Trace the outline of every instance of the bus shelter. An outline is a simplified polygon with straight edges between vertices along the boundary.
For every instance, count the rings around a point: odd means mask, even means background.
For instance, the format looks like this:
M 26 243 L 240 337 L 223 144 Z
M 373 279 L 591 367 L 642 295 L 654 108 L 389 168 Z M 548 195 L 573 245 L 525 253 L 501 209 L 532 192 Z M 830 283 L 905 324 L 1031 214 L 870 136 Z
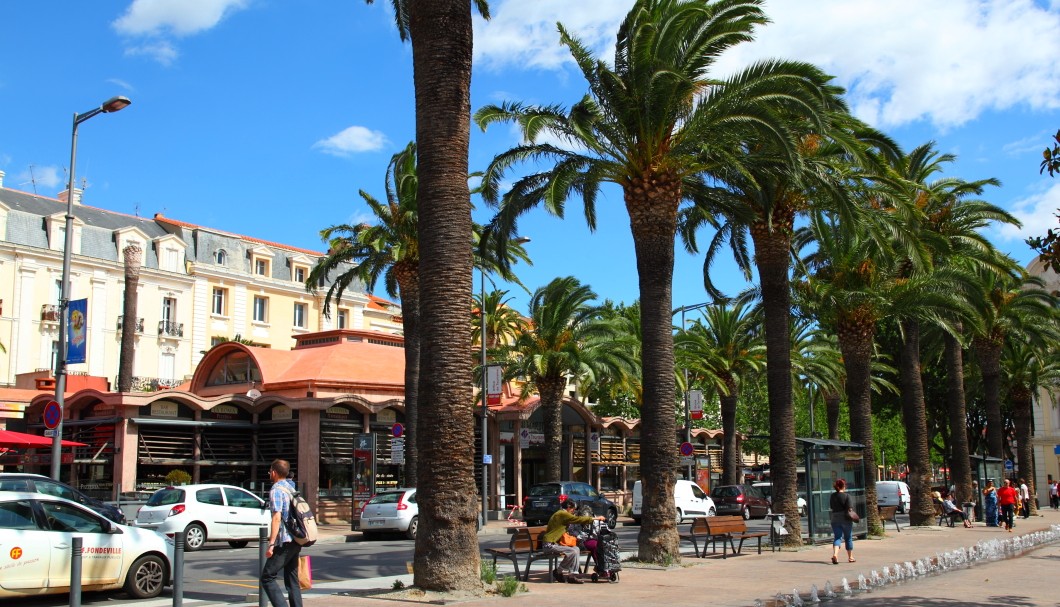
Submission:
M 865 500 L 866 480 L 863 457 L 864 446 L 858 443 L 818 438 L 796 438 L 797 447 L 801 450 L 806 472 L 806 509 L 808 524 L 805 538 L 809 543 L 830 542 L 834 539 L 831 527 L 829 501 L 835 481 L 840 478 L 846 480 L 846 492 L 851 496 L 860 520 L 853 524 L 853 535 L 867 536 L 867 513 Z
M 996 487 L 1000 487 L 1001 481 L 1004 477 L 1003 459 L 982 455 L 970 455 L 972 477 L 976 484 L 973 492 L 976 505 L 977 520 L 982 520 L 984 509 L 982 492 L 988 481 L 993 481 Z

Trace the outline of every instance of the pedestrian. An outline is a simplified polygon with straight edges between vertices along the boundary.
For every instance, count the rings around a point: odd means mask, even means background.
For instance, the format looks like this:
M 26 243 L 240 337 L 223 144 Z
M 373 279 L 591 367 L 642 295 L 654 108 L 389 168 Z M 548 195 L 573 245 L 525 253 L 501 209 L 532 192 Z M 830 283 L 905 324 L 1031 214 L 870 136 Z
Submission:
M 849 563 L 856 562 L 853 553 L 853 539 L 852 532 L 853 522 L 848 513 L 853 510 L 853 500 L 846 492 L 846 481 L 840 478 L 836 480 L 833 486 L 835 491 L 830 496 L 831 526 L 834 534 L 833 553 L 831 560 L 833 564 L 838 564 L 839 548 L 845 543 Z
M 1028 486 L 1024 478 L 1019 478 L 1019 492 L 1023 518 L 1026 519 L 1030 517 L 1031 507 L 1031 498 Z
M 1058 492 L 1058 481 L 1054 480 L 1049 483 L 1050 500 L 1050 504 L 1053 509 L 1056 510 L 1060 507 L 1060 492 Z
M 998 502 L 997 491 L 992 480 L 988 480 L 986 486 L 983 491 L 984 500 L 985 520 L 988 527 L 994 527 L 998 526 Z
M 560 508 L 550 518 L 547 524 L 547 528 L 542 538 L 544 549 L 564 554 L 560 565 L 551 573 L 557 581 L 582 585 L 583 581 L 577 576 L 578 561 L 580 554 L 580 548 L 576 545 L 565 545 L 559 542 L 567 531 L 568 525 L 575 524 L 590 524 L 595 520 L 605 521 L 604 516 L 576 516 L 574 513 L 577 508 L 577 504 L 573 499 L 567 498 L 561 503 Z
M 1014 523 L 1014 512 L 1016 504 L 1018 500 L 1018 493 L 1008 478 L 1003 480 L 1003 486 L 997 490 L 997 499 L 1000 510 L 999 523 L 1011 533 Z
M 950 519 L 954 521 L 959 518 L 963 521 L 963 526 L 970 529 L 972 525 L 967 515 L 962 509 L 958 508 L 952 500 L 952 496 L 948 492 L 942 496 L 942 505 L 943 511 Z
M 289 607 L 302 607 L 302 600 L 298 577 L 298 565 L 301 546 L 295 542 L 288 532 L 284 523 L 288 518 L 292 494 L 297 490 L 292 481 L 287 478 L 290 472 L 290 464 L 286 460 L 278 459 L 273 461 L 269 469 L 269 477 L 273 484 L 270 493 L 269 507 L 272 513 L 268 544 L 266 551 L 267 559 L 261 574 L 262 586 L 273 607 L 284 607 L 283 596 L 276 579 L 282 570 L 285 587 L 287 591 Z

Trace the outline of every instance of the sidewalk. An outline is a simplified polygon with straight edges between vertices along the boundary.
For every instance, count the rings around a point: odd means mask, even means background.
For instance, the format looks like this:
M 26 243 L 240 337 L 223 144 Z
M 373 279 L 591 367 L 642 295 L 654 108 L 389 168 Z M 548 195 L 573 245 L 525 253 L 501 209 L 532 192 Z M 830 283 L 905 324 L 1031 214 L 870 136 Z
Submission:
M 870 577 L 872 571 L 974 545 L 978 542 L 1014 537 L 1060 525 L 1060 513 L 1045 509 L 1039 517 L 1018 520 L 1015 531 L 1010 534 L 999 528 L 988 528 L 978 522 L 972 529 L 941 527 L 904 528 L 896 533 L 892 525 L 884 539 L 856 541 L 855 550 L 856 563 L 830 564 L 831 545 L 821 545 L 794 551 L 772 553 L 767 549 L 760 555 L 746 545 L 743 555 L 735 557 L 698 559 L 691 555 L 691 547 L 682 545 L 683 567 L 667 568 L 623 568 L 619 582 L 578 585 L 547 583 L 544 565 L 537 564 L 527 585 L 530 591 L 507 598 L 498 596 L 462 601 L 474 606 L 499 604 L 508 607 L 530 607 L 575 602 L 581 607 L 612 607 L 623 604 L 660 604 L 695 607 L 705 604 L 723 607 L 751 607 L 758 599 L 768 606 L 779 591 L 789 595 L 797 588 L 804 596 L 814 583 L 822 592 L 828 580 L 838 589 L 844 577 L 854 586 L 859 574 Z M 412 575 L 322 583 L 303 594 L 310 607 L 378 607 L 380 599 L 413 606 L 424 602 L 392 596 L 364 596 L 369 589 L 389 590 L 396 579 L 411 586 Z M 946 584 L 962 576 L 962 571 L 947 572 L 935 577 L 904 582 L 901 593 L 923 596 L 918 586 L 941 588 L 947 600 L 981 604 L 985 597 L 997 595 L 982 578 L 1001 579 L 985 569 L 1020 566 L 1028 556 L 1020 559 L 980 565 L 969 571 L 976 584 Z M 1053 578 L 1040 576 L 1026 581 L 1032 587 L 1021 588 L 1026 596 L 1052 596 Z M 493 522 L 482 533 L 506 533 L 507 522 Z M 329 531 L 328 541 L 342 541 L 350 532 Z M 498 563 L 499 575 L 511 574 L 511 565 Z M 1045 552 L 1056 555 L 1055 545 Z M 1053 561 L 1039 558 L 1036 565 Z M 932 605 L 941 603 L 924 602 L 915 604 Z M 911 604 L 899 601 L 887 604 Z M 929 585 L 932 580 L 943 585 Z M 636 546 L 623 546 L 634 551 Z

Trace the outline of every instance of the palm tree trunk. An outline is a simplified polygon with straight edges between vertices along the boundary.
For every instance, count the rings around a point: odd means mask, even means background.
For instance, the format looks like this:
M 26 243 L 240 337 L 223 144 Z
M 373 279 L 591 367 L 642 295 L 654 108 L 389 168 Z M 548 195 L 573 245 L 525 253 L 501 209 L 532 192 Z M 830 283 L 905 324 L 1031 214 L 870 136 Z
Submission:
M 478 503 L 474 475 L 474 442 L 471 343 L 470 309 L 472 276 L 472 227 L 470 194 L 467 181 L 470 125 L 470 91 L 473 31 L 470 0 L 410 0 L 408 6 L 414 70 L 419 207 L 421 368 L 419 393 L 429 395 L 420 408 L 417 426 L 431 428 L 431 433 L 419 433 L 416 446 L 419 451 L 419 525 L 414 556 L 414 584 L 422 590 L 481 590 L 479 548 L 475 530 L 478 516 Z
M 137 324 L 138 304 L 137 294 L 142 258 L 142 248 L 132 243 L 123 249 L 125 284 L 123 299 L 123 310 L 122 333 L 120 345 L 118 392 L 126 393 L 131 391 L 134 368 L 136 328 Z
M 946 334 L 944 338 L 945 342 L 945 363 L 947 371 L 947 406 L 949 417 L 951 454 L 950 471 L 955 489 L 955 503 L 959 506 L 963 503 L 974 500 L 970 459 L 964 384 L 962 346 L 955 336 Z M 961 329 L 959 322 L 957 328 Z
M 914 526 L 925 526 L 934 524 L 934 506 L 932 502 L 930 484 L 931 473 L 930 454 L 928 440 L 926 414 L 919 353 L 920 329 L 919 323 L 914 320 L 904 320 L 901 325 L 905 337 L 901 347 L 900 362 L 900 385 L 907 444 L 907 462 L 909 469 L 908 483 L 911 495 L 910 514 L 910 524 Z
M 871 506 L 878 503 L 876 490 L 877 472 L 874 447 L 871 402 L 871 366 L 875 328 L 874 324 L 853 322 L 848 323 L 840 322 L 838 332 L 838 340 L 843 359 L 846 376 L 846 386 L 848 405 L 850 413 L 850 429 L 852 442 L 864 444 L 863 463 L 865 474 L 865 497 L 868 533 L 872 535 L 882 535 L 884 531 L 877 508 Z
M 826 391 L 823 397 L 825 403 L 827 420 L 828 434 L 829 440 L 839 440 L 839 424 L 841 396 L 838 392 Z
M 680 562 L 679 539 L 674 515 L 673 494 L 676 479 L 677 455 L 675 407 L 675 365 L 673 339 L 672 290 L 677 211 L 681 196 L 679 181 L 667 175 L 654 175 L 625 187 L 624 195 L 636 252 L 641 307 L 642 351 L 653 355 L 642 357 L 643 391 L 641 446 L 641 466 L 643 486 L 642 524 L 638 537 L 639 560 L 654 563 Z
M 545 476 L 544 481 L 553 482 L 563 480 L 564 476 L 561 466 L 562 462 L 563 441 L 562 424 L 562 398 L 565 382 L 563 377 L 553 378 L 547 378 L 537 377 L 537 385 L 540 396 L 543 421 L 546 456 Z
M 419 295 L 418 276 L 414 275 L 398 279 L 401 299 L 405 366 L 404 376 L 405 386 L 405 432 L 406 444 L 413 446 L 405 451 L 405 485 L 411 487 L 418 487 L 418 450 L 415 446 L 418 434 L 417 424 L 419 415 L 418 398 L 420 360 L 421 352 L 419 330 Z
M 1000 385 L 1001 369 L 1000 359 L 1003 342 L 991 339 L 976 339 L 974 345 L 981 372 L 984 389 L 984 404 L 986 421 L 987 425 L 986 430 L 988 455 L 992 457 L 1004 458 L 1003 444 L 1004 428 L 1001 410 Z
M 1035 473 L 1032 444 L 1032 392 L 1025 386 L 1020 385 L 1010 388 L 1008 398 L 1012 406 L 1017 448 L 1018 476 L 1026 481 L 1030 496 L 1030 511 L 1032 515 L 1037 513 L 1036 502 Z
M 738 445 L 736 427 L 736 411 L 738 398 L 734 382 L 730 381 L 725 382 L 729 385 L 727 389 L 732 396 L 722 396 L 720 400 L 723 434 L 723 472 L 721 481 L 723 485 L 733 485 L 739 483 L 739 475 L 741 467 L 741 460 Z
M 802 543 L 801 528 L 797 499 L 797 461 L 791 375 L 791 347 L 790 324 L 791 302 L 789 273 L 790 265 L 790 222 L 781 221 L 779 226 L 772 227 L 759 223 L 752 225 L 751 232 L 754 244 L 757 269 L 759 275 L 764 316 L 767 368 L 767 384 L 770 420 L 770 469 L 774 512 L 786 514 L 786 526 L 789 532 L 785 539 L 786 544 L 796 546 Z M 784 213 L 777 212 L 775 220 Z

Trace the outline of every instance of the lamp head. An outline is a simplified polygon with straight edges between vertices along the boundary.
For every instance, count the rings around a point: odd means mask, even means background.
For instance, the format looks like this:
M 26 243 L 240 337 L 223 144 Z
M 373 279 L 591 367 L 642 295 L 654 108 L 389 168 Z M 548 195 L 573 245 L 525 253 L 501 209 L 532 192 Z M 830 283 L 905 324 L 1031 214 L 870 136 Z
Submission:
M 115 96 L 104 102 L 100 108 L 103 113 L 111 113 L 119 111 L 123 109 L 131 104 L 131 100 L 123 96 Z
M 511 241 L 515 244 L 523 244 L 531 242 L 531 238 L 526 236 L 520 236 L 515 238 Z

